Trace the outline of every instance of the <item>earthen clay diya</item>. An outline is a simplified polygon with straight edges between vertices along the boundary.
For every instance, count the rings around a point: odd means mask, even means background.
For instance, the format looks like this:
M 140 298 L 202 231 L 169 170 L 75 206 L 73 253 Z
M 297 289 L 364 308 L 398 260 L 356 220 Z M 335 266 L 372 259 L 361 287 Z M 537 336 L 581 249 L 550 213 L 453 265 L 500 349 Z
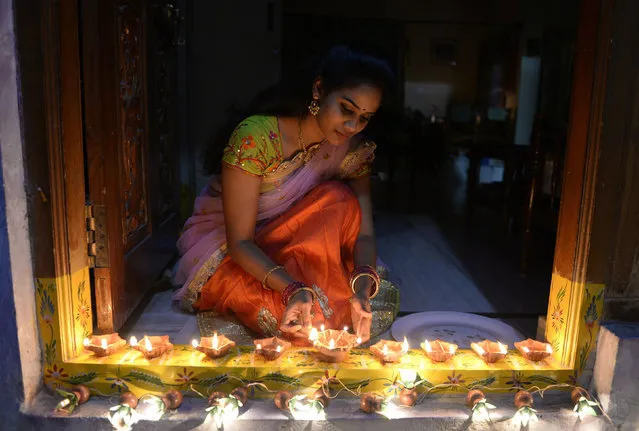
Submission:
M 426 340 L 420 345 L 430 359 L 435 362 L 444 362 L 448 360 L 454 356 L 458 347 L 456 344 L 450 343 L 438 339 L 433 342 Z
M 254 342 L 256 349 L 256 353 L 262 356 L 267 360 L 274 360 L 280 357 L 284 352 L 290 348 L 291 343 L 276 337 L 254 340 Z
M 395 363 L 400 362 L 401 358 L 408 352 L 408 344 L 406 340 L 404 342 L 400 342 L 385 340 L 380 340 L 379 342 L 371 346 L 370 349 L 376 357 L 377 357 L 383 362 L 390 362 Z
M 329 329 L 327 330 L 317 332 L 317 337 L 313 342 L 314 347 L 317 349 L 317 355 L 322 361 L 334 363 L 342 362 L 348 355 L 351 349 L 359 344 L 357 336 L 344 331 Z
M 553 352 L 552 346 L 548 343 L 537 341 L 529 338 L 527 340 L 514 343 L 515 346 L 520 353 L 527 359 L 534 362 L 540 361 L 551 355 Z
M 97 356 L 101 357 L 108 356 L 127 345 L 126 341 L 120 337 L 118 333 L 111 333 L 113 334 L 98 335 L 94 335 L 84 340 L 84 346 L 85 350 L 91 351 Z
M 212 337 L 202 337 L 199 344 L 196 348 L 199 351 L 204 353 L 211 358 L 215 359 L 221 357 L 227 353 L 230 349 L 236 345 L 233 341 L 229 339 L 226 336 L 215 333 Z
M 471 347 L 474 352 L 488 363 L 493 363 L 498 361 L 504 358 L 508 354 L 507 346 L 501 343 L 488 340 L 483 341 L 478 343 L 471 343 Z
M 130 344 L 135 349 L 143 353 L 146 358 L 150 359 L 158 357 L 169 351 L 173 350 L 173 345 L 169 341 L 169 335 L 159 336 L 145 336 L 138 342 L 132 337 Z

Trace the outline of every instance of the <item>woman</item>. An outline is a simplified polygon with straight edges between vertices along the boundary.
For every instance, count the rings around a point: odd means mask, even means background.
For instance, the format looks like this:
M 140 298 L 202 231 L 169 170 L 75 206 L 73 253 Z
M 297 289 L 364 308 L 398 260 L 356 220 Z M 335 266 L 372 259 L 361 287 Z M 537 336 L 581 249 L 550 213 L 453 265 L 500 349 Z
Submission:
M 185 309 L 233 314 L 250 330 L 270 336 L 280 333 L 295 341 L 307 340 L 310 327 L 322 324 L 334 328 L 350 327 L 365 341 L 369 339 L 372 319 L 370 299 L 379 289 L 380 279 L 375 270 L 376 256 L 369 182 L 369 165 L 373 159 L 375 146 L 361 134 L 377 111 L 392 80 L 392 73 L 384 61 L 341 47 L 331 49 L 311 80 L 294 93 L 300 100 L 276 94 L 285 104 L 275 102 L 269 97 L 235 128 L 223 152 L 221 179 L 215 179 L 196 201 L 193 215 L 187 220 L 178 247 L 182 255 L 177 274 L 177 282 L 184 285 L 176 295 Z

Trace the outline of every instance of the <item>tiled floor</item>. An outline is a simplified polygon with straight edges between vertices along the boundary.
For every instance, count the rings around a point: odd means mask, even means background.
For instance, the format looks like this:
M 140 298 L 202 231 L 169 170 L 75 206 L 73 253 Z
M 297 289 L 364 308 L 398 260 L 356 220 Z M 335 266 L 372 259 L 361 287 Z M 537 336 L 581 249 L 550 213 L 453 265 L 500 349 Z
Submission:
M 173 344 L 190 344 L 191 340 L 195 338 L 199 338 L 199 331 L 195 316 L 181 312 L 171 301 L 172 290 L 165 290 L 155 293 L 152 297 L 141 313 L 133 316 L 129 320 L 121 332 L 126 335 L 127 338 L 132 335 L 136 335 L 139 339 L 142 335 L 169 335 Z
M 412 211 L 407 211 L 409 200 L 401 179 L 390 191 L 386 184 L 377 182 L 375 188 L 377 207 L 375 218 L 379 257 L 390 269 L 390 279 L 399 286 L 401 293 L 401 312 L 436 311 L 455 311 L 481 313 L 504 318 L 527 335 L 535 336 L 536 316 L 545 314 L 549 287 L 550 268 L 543 265 L 527 277 L 522 277 L 517 270 L 516 247 L 490 213 L 478 212 L 476 227 L 470 236 L 463 228 L 463 207 L 458 200 L 464 195 L 458 191 L 463 184 L 463 161 L 457 159 L 436 178 L 422 178 L 418 196 L 412 198 Z M 154 294 L 142 311 L 130 319 L 122 332 L 126 334 L 168 334 L 175 343 L 188 343 L 199 335 L 195 317 L 181 312 L 170 303 L 171 290 L 164 290 Z

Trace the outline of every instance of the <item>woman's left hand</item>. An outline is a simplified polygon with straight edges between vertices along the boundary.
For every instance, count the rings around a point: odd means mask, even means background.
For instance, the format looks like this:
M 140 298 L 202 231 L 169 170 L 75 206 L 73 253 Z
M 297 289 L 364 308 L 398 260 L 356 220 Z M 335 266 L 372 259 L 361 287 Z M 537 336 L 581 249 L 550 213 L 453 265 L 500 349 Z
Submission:
M 370 338 L 370 332 L 372 321 L 372 315 L 370 301 L 367 290 L 359 292 L 351 297 L 350 301 L 351 303 L 351 315 L 353 328 L 356 335 L 361 338 L 362 342 L 367 342 Z

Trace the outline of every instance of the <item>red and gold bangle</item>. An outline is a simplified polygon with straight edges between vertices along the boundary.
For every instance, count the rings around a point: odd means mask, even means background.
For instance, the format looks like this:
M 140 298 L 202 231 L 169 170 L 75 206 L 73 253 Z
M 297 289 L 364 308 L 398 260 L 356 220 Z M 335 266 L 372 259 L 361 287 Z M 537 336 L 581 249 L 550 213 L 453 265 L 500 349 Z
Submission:
M 282 302 L 286 307 L 291 298 L 296 294 L 302 291 L 308 291 L 312 296 L 314 301 L 315 297 L 315 293 L 314 290 L 308 287 L 301 282 L 293 282 L 286 287 L 282 293 Z
M 359 273 L 365 273 L 369 274 L 374 278 L 378 280 L 380 279 L 380 277 L 374 267 L 370 265 L 359 265 L 353 272 L 353 276 Z
M 361 277 L 370 277 L 373 281 L 373 290 L 370 295 L 370 299 L 374 298 L 379 292 L 379 287 L 381 283 L 381 279 L 376 270 L 372 266 L 368 265 L 363 265 L 356 268 L 353 272 L 351 276 L 350 283 L 351 288 L 354 294 L 356 293 L 355 288 L 355 284 L 357 280 Z

